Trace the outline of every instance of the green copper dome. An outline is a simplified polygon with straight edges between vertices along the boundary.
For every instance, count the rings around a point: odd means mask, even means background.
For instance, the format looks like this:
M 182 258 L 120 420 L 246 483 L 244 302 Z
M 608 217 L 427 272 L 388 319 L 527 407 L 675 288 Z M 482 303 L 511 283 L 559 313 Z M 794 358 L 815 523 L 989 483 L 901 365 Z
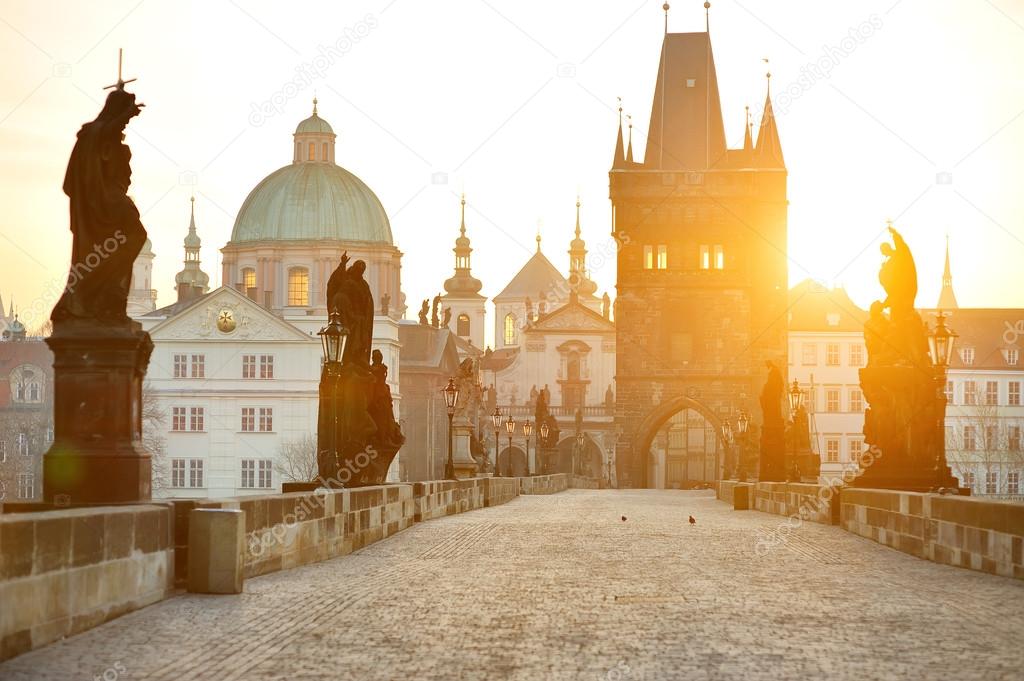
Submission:
M 369 187 L 353 174 L 333 163 L 298 162 L 281 168 L 264 179 L 249 194 L 238 213 L 231 236 L 231 242 L 317 240 L 361 241 L 394 244 L 388 217 L 378 198 Z

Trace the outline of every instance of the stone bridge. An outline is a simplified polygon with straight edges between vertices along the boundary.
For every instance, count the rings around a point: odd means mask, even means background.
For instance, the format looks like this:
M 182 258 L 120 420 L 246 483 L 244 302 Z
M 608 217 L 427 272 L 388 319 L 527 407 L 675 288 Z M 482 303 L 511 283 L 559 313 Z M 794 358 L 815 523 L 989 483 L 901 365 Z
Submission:
M 709 492 L 571 489 L 553 495 L 517 497 L 505 504 L 420 523 L 352 554 L 247 580 L 242 594 L 231 596 L 177 595 L 75 636 L 0 663 L 0 678 L 9 681 L 84 679 L 237 680 L 304 679 L 568 679 L 618 680 L 742 678 L 746 679 L 1019 678 L 1024 665 L 1024 581 L 927 562 L 826 524 L 801 523 L 767 550 L 757 550 L 758 541 L 788 519 L 753 510 L 738 512 Z

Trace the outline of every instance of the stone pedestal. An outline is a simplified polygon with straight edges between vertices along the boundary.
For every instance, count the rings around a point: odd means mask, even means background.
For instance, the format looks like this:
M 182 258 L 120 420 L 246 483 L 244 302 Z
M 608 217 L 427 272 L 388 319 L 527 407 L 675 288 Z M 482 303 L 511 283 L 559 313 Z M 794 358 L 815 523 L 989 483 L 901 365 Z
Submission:
M 787 473 L 785 469 L 785 441 L 784 426 L 781 422 L 773 425 L 766 424 L 762 431 L 760 446 L 760 455 L 758 475 L 758 481 L 775 482 L 785 481 Z
M 237 594 L 242 592 L 244 583 L 245 537 L 245 512 L 237 509 L 194 509 L 189 513 L 188 591 L 192 593 L 219 594 Z
M 54 355 L 54 442 L 43 458 L 44 501 L 58 505 L 118 503 L 151 500 L 151 458 L 142 444 L 142 385 L 153 346 L 148 334 L 134 321 L 130 327 L 121 329 L 98 326 L 63 324 L 46 341 Z
M 478 465 L 471 452 L 471 438 L 473 430 L 472 425 L 463 417 L 457 417 L 453 423 L 453 459 L 456 478 L 472 478 L 477 476 Z

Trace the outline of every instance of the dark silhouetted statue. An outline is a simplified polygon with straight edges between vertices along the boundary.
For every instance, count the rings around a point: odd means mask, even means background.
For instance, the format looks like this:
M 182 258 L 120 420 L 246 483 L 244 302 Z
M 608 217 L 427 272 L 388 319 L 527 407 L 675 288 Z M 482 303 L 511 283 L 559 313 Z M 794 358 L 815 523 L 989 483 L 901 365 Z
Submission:
M 340 313 L 341 321 L 348 331 L 348 339 L 342 360 L 344 364 L 352 363 L 369 366 L 373 331 L 374 306 L 372 295 L 369 286 L 363 277 L 366 267 L 365 261 L 358 260 L 349 267 L 347 265 L 349 258 L 346 251 L 342 256 L 340 265 L 332 274 L 327 285 L 328 310 Z
M 428 318 L 429 310 L 429 301 L 425 299 L 422 303 L 421 307 L 418 314 L 420 324 L 425 325 L 429 324 Z
M 768 376 L 759 398 L 763 420 L 760 444 L 759 480 L 769 482 L 786 480 L 787 475 L 785 468 L 785 424 L 782 413 L 782 401 L 785 385 L 781 372 L 777 365 L 770 361 L 765 363 L 768 369 Z

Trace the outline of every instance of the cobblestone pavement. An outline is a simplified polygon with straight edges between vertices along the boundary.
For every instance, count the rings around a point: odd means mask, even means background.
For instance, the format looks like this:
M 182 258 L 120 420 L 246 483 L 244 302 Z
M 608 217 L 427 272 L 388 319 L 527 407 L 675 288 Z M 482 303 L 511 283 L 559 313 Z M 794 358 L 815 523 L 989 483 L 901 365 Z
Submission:
M 506 505 L 423 523 L 350 556 L 248 581 L 242 596 L 179 596 L 0 665 L 3 681 L 63 679 L 255 680 L 344 679 L 574 679 L 630 681 L 653 679 L 1024 679 L 1024 583 L 922 561 L 830 527 L 805 524 L 764 556 L 754 555 L 755 539 L 787 519 L 755 512 L 735 512 L 705 492 L 572 490 L 551 496 L 521 497 Z M 685 521 L 691 512 L 699 521 L 692 527 Z

